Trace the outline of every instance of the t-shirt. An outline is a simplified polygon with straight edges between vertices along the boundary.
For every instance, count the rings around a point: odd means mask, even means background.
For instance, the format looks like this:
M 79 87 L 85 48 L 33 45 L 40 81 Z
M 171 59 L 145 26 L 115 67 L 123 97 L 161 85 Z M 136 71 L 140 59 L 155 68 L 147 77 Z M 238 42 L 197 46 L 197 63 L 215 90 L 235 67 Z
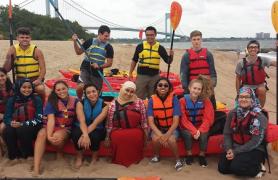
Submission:
M 55 116 L 58 112 L 50 102 L 47 102 L 47 103 L 44 109 L 43 113 L 45 116 L 49 114 L 54 114 Z M 79 100 L 76 98 L 74 104 L 75 108 Z M 66 108 L 67 104 L 67 101 L 61 100 L 62 102 L 65 106 Z
M 82 64 L 81 65 L 80 70 L 90 71 L 91 74 L 92 72 L 92 75 L 96 77 L 100 77 L 98 73 L 93 67 L 92 69 L 89 62 L 83 60 Z M 114 51 L 112 45 L 108 43 L 107 44 L 105 47 L 106 53 L 106 58 L 113 59 L 114 55 Z M 92 45 L 93 39 L 94 38 L 89 38 L 91 39 L 86 40 L 82 45 L 85 50 L 86 50 Z M 89 69 L 91 68 L 91 70 Z M 102 70 L 101 71 L 102 73 Z
M 159 74 L 159 69 L 154 69 L 146 67 L 138 67 L 137 69 L 137 73 L 139 74 L 153 76 Z M 161 57 L 164 61 L 166 63 L 168 63 L 169 59 L 168 61 L 169 57 L 168 54 L 166 50 L 163 46 L 159 45 L 158 52 Z M 139 59 L 139 52 L 140 54 L 143 50 L 143 43 L 142 43 L 138 45 L 137 45 L 134 55 L 132 59 L 134 61 L 137 63 Z
M 178 99 L 175 95 L 173 98 L 173 116 L 181 116 L 181 113 L 180 104 Z M 148 116 L 153 116 L 153 100 L 151 97 L 148 102 L 147 116 L 150 117 Z

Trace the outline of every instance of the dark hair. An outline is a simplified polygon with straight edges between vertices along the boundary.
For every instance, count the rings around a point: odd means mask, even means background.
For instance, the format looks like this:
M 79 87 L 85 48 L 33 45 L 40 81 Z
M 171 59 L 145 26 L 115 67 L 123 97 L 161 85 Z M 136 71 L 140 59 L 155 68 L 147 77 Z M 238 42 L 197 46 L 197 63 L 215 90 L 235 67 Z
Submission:
M 26 27 L 21 27 L 19 28 L 18 28 L 16 32 L 17 32 L 17 35 L 30 35 L 31 33 L 30 28 Z
M 167 83 L 169 84 L 169 90 L 167 95 L 167 97 L 169 93 L 173 91 L 173 86 L 171 82 L 169 81 L 170 80 L 165 77 L 160 77 L 155 83 L 154 88 L 154 92 L 153 90 L 154 94 L 157 94 L 157 87 L 160 81 L 164 80 L 168 82 Z
M 100 91 L 97 86 L 93 83 L 88 83 L 90 84 L 85 84 L 83 90 L 86 97 L 86 89 L 90 87 L 94 87 L 97 91 L 100 96 Z
M 256 40 L 250 40 L 247 45 L 247 49 L 251 44 L 255 44 L 258 45 L 259 50 L 260 48 L 260 43 Z
M 148 26 L 145 30 L 145 34 L 147 30 L 148 31 L 154 31 L 156 35 L 157 33 L 156 27 L 155 29 L 153 26 Z
M 190 39 L 193 37 L 198 36 L 202 37 L 202 33 L 198 30 L 195 30 L 191 32 L 190 35 Z
M 55 92 L 56 86 L 59 84 L 63 84 L 68 88 L 69 88 L 68 84 L 64 81 L 63 80 L 59 80 L 55 82 L 51 92 L 48 98 L 48 102 L 54 107 L 57 112 L 58 110 L 58 102 L 59 98 Z
M 6 92 L 8 92 L 13 89 L 13 85 L 8 75 L 7 76 L 7 72 L 4 68 L 0 67 L 0 72 L 4 73 L 7 77 L 6 84 L 5 83 L 6 87 Z
M 98 30 L 98 34 L 104 34 L 105 32 L 110 33 L 111 32 L 109 27 L 105 25 L 101 25 Z

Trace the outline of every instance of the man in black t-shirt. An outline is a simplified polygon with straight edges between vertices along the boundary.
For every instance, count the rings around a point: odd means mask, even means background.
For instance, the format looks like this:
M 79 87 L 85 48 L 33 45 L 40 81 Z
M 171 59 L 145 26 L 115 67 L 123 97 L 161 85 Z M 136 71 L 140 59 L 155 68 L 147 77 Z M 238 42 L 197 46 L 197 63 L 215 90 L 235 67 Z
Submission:
M 103 80 L 99 73 L 99 72 L 103 74 L 103 69 L 112 66 L 113 59 L 114 53 L 113 47 L 108 43 L 108 41 L 110 37 L 110 30 L 111 29 L 107 26 L 103 25 L 98 28 L 98 34 L 97 38 L 92 38 L 85 41 L 82 45 L 82 46 L 86 51 L 88 53 L 89 57 L 85 57 L 81 65 L 80 70 L 79 83 L 77 89 L 77 96 L 81 99 L 82 97 L 84 84 L 93 83 L 94 83 L 100 91 L 102 88 Z M 80 55 L 84 53 L 84 50 L 80 47 L 78 45 L 76 41 L 77 37 L 78 38 L 76 34 L 73 34 L 72 38 L 74 41 L 74 49 L 77 55 Z
M 135 82 L 136 86 L 136 93 L 139 98 L 143 99 L 148 98 L 153 94 L 155 81 L 156 82 L 159 78 L 160 69 L 159 71 L 160 59 L 162 58 L 164 62 L 168 64 L 172 62 L 173 52 L 174 51 L 170 50 L 170 57 L 165 48 L 157 42 L 155 38 L 157 33 L 155 27 L 150 26 L 145 29 L 146 41 L 144 41 L 137 46 L 130 66 L 129 77 L 130 78 L 134 77 L 132 75 L 138 61 L 137 73 L 137 77 Z

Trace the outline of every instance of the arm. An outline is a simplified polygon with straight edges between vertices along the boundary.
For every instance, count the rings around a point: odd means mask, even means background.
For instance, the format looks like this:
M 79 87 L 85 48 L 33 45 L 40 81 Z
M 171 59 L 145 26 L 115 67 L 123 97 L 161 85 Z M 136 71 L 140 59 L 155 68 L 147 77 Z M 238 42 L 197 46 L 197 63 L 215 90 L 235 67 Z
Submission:
M 84 136 L 88 136 L 89 133 L 88 132 L 87 123 L 86 125 L 85 117 L 83 109 L 83 106 L 79 101 L 76 106 L 76 110 L 77 118 L 80 124 L 80 128 L 82 132 L 83 137 Z
M 6 55 L 6 59 L 3 65 L 3 67 L 8 73 L 12 68 L 13 64 L 12 63 L 14 60 L 16 56 L 15 50 L 14 46 L 11 46 L 8 51 Z
M 242 81 L 241 83 L 241 75 L 243 68 L 243 60 L 239 60 L 236 66 L 235 72 L 236 76 L 236 90 L 237 94 L 239 93 L 239 89 L 240 89 Z
M 106 138 L 108 139 L 110 138 L 110 134 L 113 128 L 113 118 L 115 110 L 115 101 L 117 100 L 114 100 L 114 102 L 113 100 L 109 106 L 107 116 L 106 127 L 107 133 Z
M 106 54 L 106 61 L 103 65 L 102 64 L 100 68 L 104 69 L 105 68 L 111 67 L 113 62 L 114 52 L 113 48 L 109 43 L 105 48 L 107 53 Z
M 78 55 L 82 55 L 80 54 L 84 53 L 83 49 L 81 49 L 77 43 L 78 36 L 76 35 L 78 34 L 73 34 L 72 37 L 72 41 L 73 39 L 75 53 Z
M 53 136 L 54 129 L 55 125 L 55 115 L 53 114 L 48 114 L 47 117 L 47 128 L 46 126 L 47 132 L 47 139 L 51 139 Z
M 188 76 L 189 78 L 189 59 L 187 51 L 183 56 L 181 60 L 180 67 L 180 75 L 181 81 L 183 88 L 187 94 L 188 91 L 188 87 L 189 81 Z
M 186 114 L 185 103 L 185 99 L 183 98 L 180 99 L 181 111 L 181 119 L 180 123 L 182 128 L 184 128 L 190 131 L 191 135 L 193 136 L 197 133 L 197 129 L 196 128 L 190 121 L 187 117 Z
M 38 60 L 39 64 L 40 72 L 40 74 L 37 80 L 39 80 L 39 83 L 41 83 L 45 76 L 46 72 L 46 68 L 45 61 L 42 51 L 40 49 L 36 48 L 35 51 L 35 59 Z
M 208 51 L 207 55 L 210 71 L 210 76 L 214 87 L 216 87 L 217 83 L 217 75 L 215 67 L 214 58 L 211 52 Z
M 132 60 L 131 63 L 129 73 L 129 77 L 132 78 L 133 76 L 133 72 L 136 66 L 137 62 Z
M 246 152 L 248 152 L 258 147 L 262 142 L 264 140 L 265 132 L 267 125 L 267 120 L 265 116 L 261 114 L 256 118 L 258 119 L 253 121 L 257 121 L 255 124 L 254 122 L 252 129 L 250 130 L 252 135 L 252 137 L 248 142 L 233 149 L 233 151 L 235 155 L 239 153 Z M 260 123 L 257 123 L 258 121 Z
M 88 130 L 89 134 L 90 133 L 95 130 L 98 125 L 99 124 L 104 121 L 107 115 L 108 111 L 108 105 L 106 105 L 106 106 L 102 108 L 102 111 L 96 118 L 93 122 L 93 123 L 89 125 Z
M 10 97 L 7 102 L 6 107 L 5 113 L 4 114 L 3 121 L 5 124 L 6 125 L 11 125 L 11 122 L 13 119 L 12 120 L 13 116 L 13 111 L 14 113 L 13 109 L 14 111 L 13 106 L 13 97 Z
M 201 125 L 198 130 L 202 133 L 204 133 L 208 132 L 214 121 L 214 110 L 212 104 L 209 99 L 206 99 L 204 102 L 204 106 L 205 106 L 203 114 L 203 121 Z
M 231 149 L 232 149 L 233 142 L 232 139 L 232 129 L 230 127 L 231 122 L 234 110 L 233 110 L 231 111 L 230 111 L 227 117 L 224 128 L 223 132 L 224 138 L 224 147 L 225 151 L 227 151 Z
M 159 48 L 159 54 L 162 58 L 165 63 L 170 64 L 172 63 L 173 59 L 174 51 L 172 50 L 169 51 L 169 56 L 166 50 L 163 46 L 160 45 Z
M 240 75 L 236 74 L 236 79 L 235 77 L 236 81 L 236 90 L 237 94 L 239 94 L 239 90 L 241 86 L 241 79 Z
M 35 108 L 36 110 L 34 118 L 26 121 L 24 121 L 22 125 L 25 126 L 36 126 L 41 124 L 42 122 L 42 116 L 43 104 L 41 98 L 38 96 L 33 97 L 35 98 Z

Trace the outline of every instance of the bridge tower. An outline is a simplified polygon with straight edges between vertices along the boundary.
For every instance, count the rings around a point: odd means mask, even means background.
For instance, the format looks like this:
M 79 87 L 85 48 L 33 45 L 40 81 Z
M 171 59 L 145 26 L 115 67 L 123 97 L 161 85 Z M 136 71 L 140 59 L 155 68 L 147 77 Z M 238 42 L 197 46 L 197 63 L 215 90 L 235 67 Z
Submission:
M 165 13 L 165 34 L 166 32 L 165 37 L 165 42 L 167 42 L 167 38 L 171 36 L 167 35 L 168 31 L 168 21 L 169 19 L 169 24 L 170 28 L 169 29 L 169 33 L 173 32 L 172 31 L 172 28 L 170 24 L 170 13 Z
M 45 0 L 46 4 L 46 14 L 47 16 L 51 16 L 50 9 L 50 4 L 49 0 Z M 55 6 L 58 8 L 58 0 L 53 0 Z M 55 17 L 58 18 L 59 17 L 57 13 L 55 11 Z

